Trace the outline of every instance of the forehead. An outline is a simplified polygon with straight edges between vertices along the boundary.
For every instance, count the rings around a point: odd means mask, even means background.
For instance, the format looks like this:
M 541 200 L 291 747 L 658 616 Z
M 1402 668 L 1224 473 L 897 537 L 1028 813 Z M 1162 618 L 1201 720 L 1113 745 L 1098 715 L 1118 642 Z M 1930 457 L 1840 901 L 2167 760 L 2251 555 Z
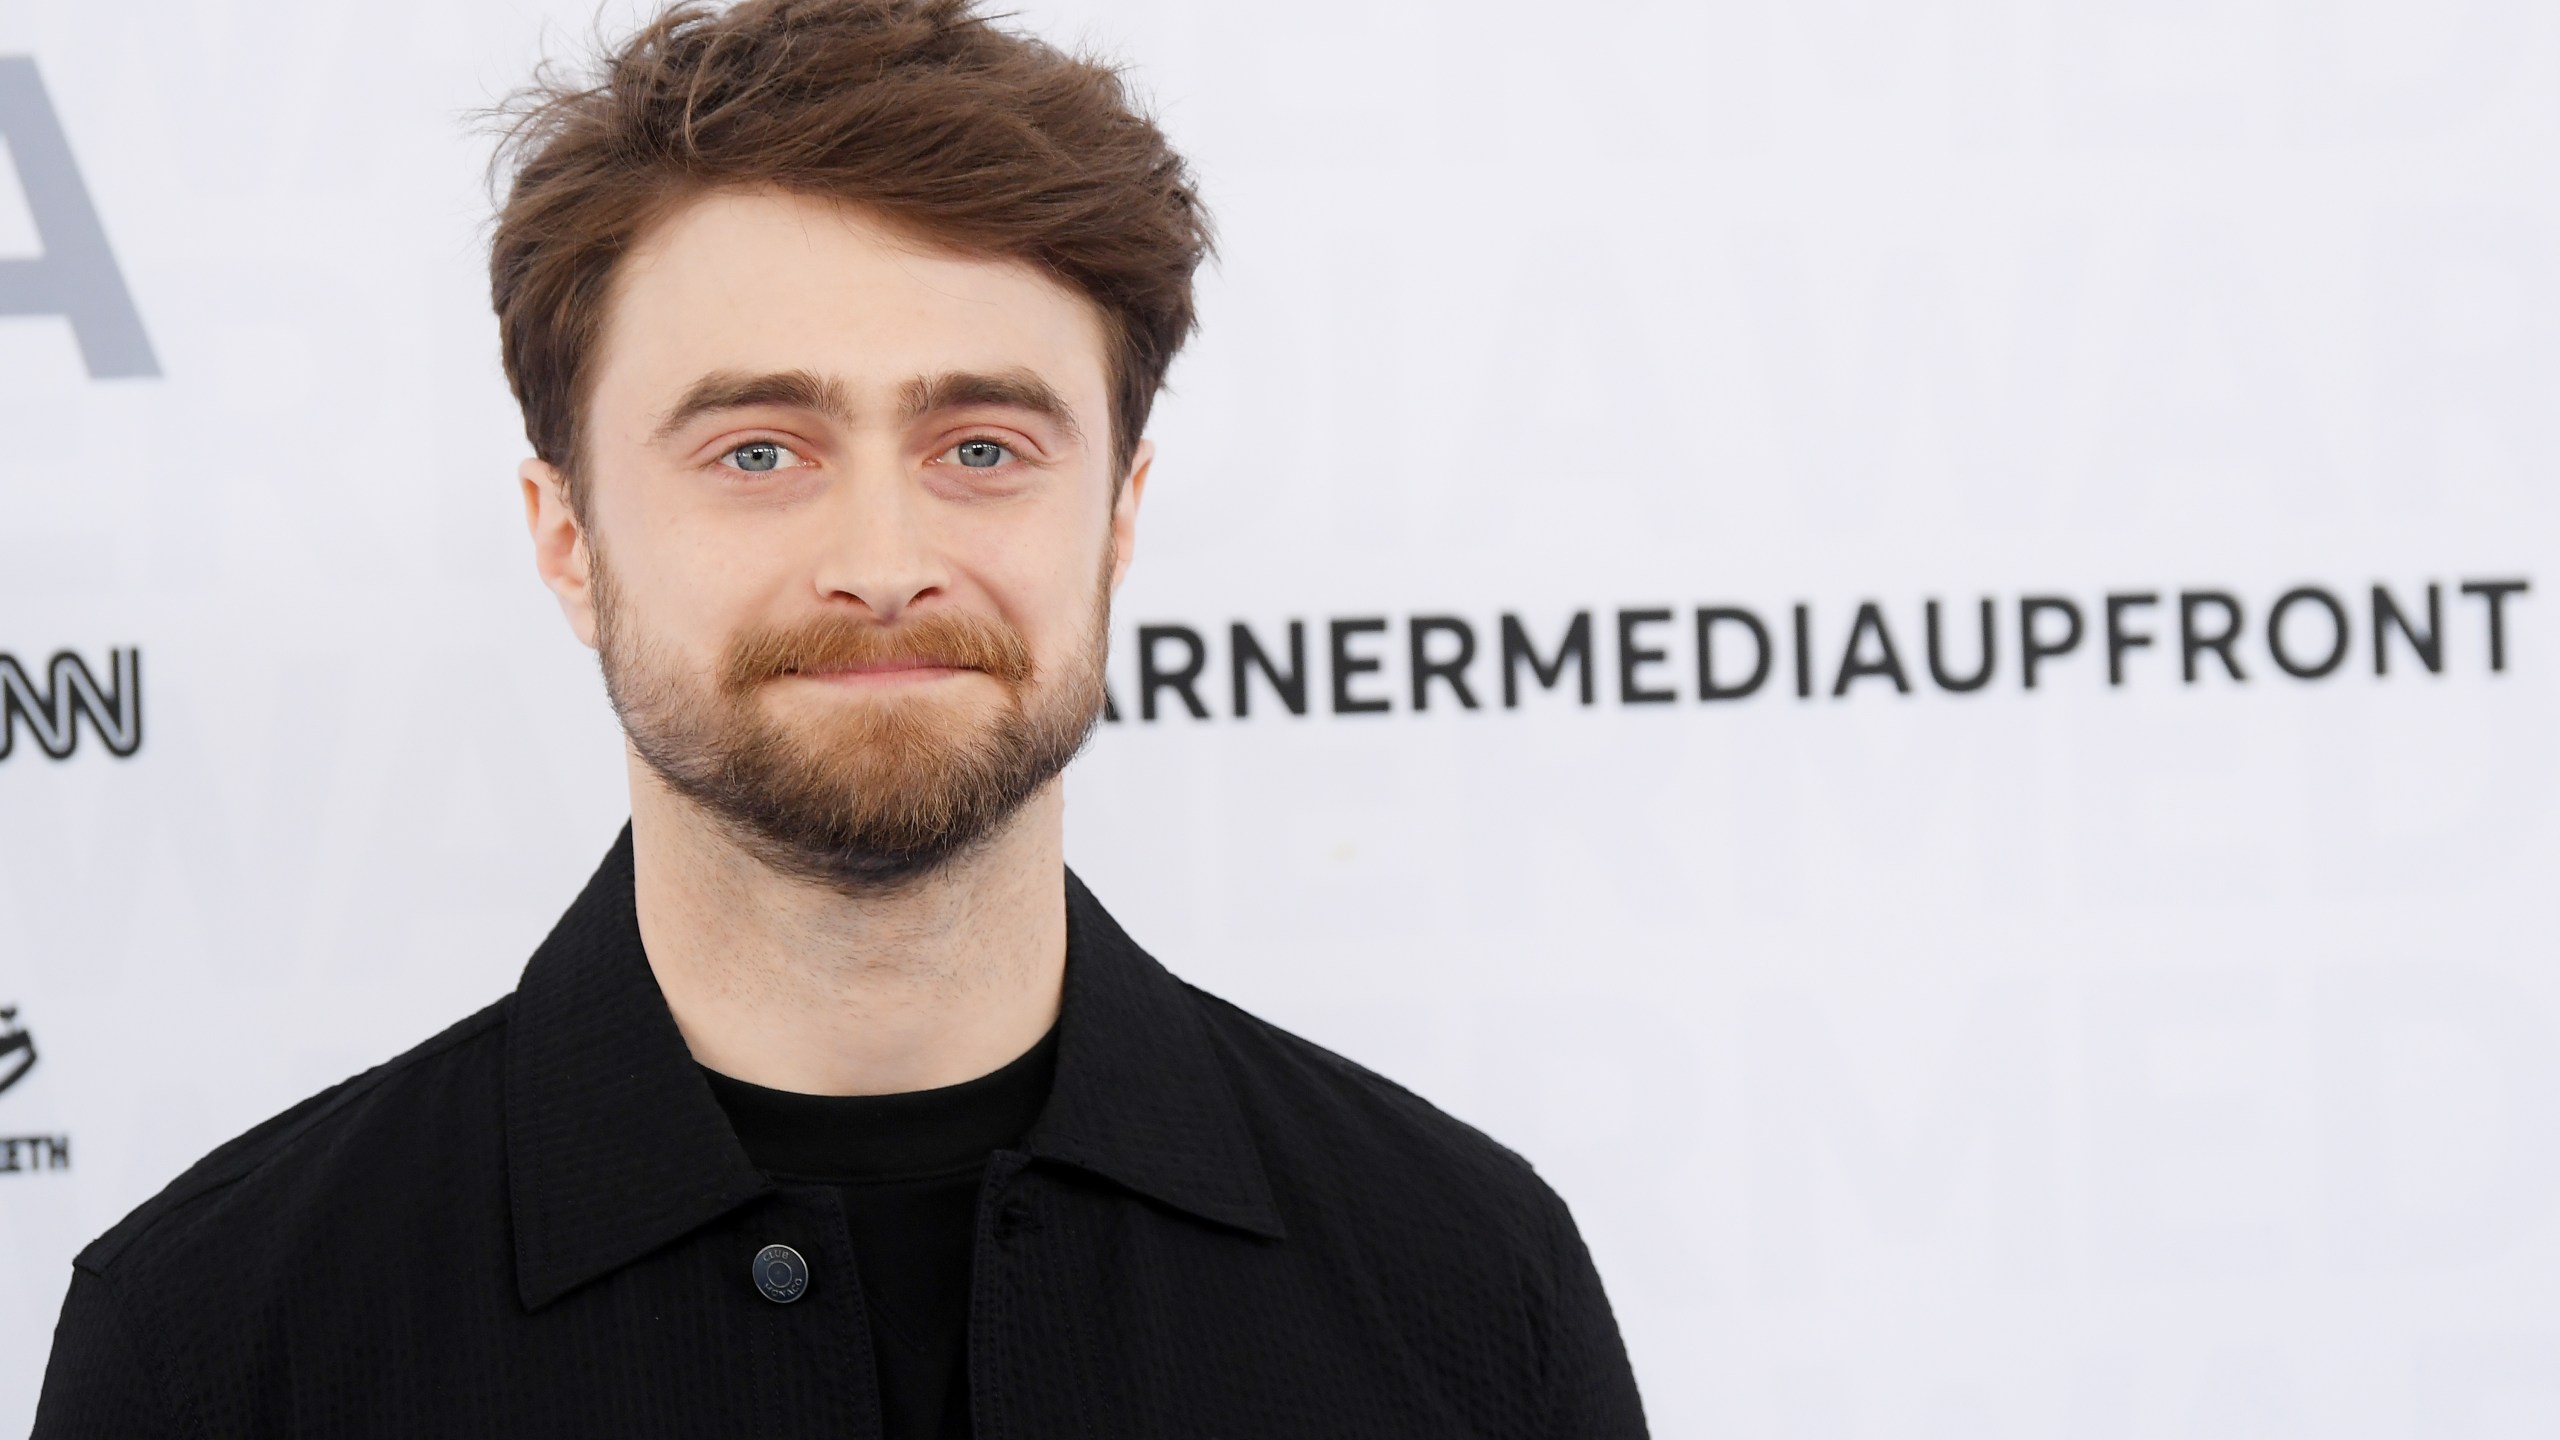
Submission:
M 660 404 L 707 372 L 803 369 L 835 379 L 859 398 L 885 393 L 919 376 L 1027 368 L 1042 376 L 1079 411 L 1103 405 L 1106 338 L 1098 309 L 1085 297 L 1029 263 L 964 255 L 934 247 L 857 208 L 792 194 L 717 192 L 688 203 L 653 227 L 619 267 L 595 355 L 595 399 L 600 409 Z

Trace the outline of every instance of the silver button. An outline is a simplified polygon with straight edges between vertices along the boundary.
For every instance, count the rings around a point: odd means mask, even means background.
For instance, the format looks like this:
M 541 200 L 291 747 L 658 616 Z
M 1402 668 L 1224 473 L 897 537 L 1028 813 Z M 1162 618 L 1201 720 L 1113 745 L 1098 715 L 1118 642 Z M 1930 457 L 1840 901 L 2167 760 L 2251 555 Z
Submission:
M 753 1266 L 753 1278 L 758 1291 L 768 1299 L 779 1304 L 792 1303 L 806 1293 L 810 1272 L 801 1254 L 789 1245 L 769 1244 L 757 1253 Z

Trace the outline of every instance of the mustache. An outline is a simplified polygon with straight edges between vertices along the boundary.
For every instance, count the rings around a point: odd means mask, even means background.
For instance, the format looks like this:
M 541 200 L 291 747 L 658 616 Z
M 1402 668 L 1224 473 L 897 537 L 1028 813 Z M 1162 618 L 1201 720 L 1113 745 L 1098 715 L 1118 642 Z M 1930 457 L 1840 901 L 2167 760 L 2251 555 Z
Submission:
M 889 625 L 835 616 L 748 632 L 733 642 L 722 673 L 724 689 L 740 695 L 769 680 L 797 674 L 895 662 L 981 671 L 1014 688 L 1030 680 L 1034 666 L 1027 645 L 1012 627 L 988 618 L 955 611 L 936 611 Z

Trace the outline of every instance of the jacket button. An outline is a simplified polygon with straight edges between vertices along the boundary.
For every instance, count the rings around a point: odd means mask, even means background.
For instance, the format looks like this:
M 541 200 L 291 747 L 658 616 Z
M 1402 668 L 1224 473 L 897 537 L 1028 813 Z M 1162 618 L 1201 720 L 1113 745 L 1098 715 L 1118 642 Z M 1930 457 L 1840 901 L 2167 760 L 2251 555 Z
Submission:
M 779 1304 L 791 1303 L 805 1294 L 809 1279 L 809 1270 L 801 1254 L 788 1245 L 770 1244 L 758 1252 L 753 1263 L 753 1278 L 758 1291 L 767 1299 Z

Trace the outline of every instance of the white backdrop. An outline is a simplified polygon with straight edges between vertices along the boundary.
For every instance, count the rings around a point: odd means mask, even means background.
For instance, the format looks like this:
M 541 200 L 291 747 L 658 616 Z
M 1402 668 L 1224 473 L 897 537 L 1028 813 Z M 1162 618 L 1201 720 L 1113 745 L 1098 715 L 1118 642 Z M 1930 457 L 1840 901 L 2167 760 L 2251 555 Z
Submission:
M 1225 234 L 1199 340 L 1177 369 L 1113 667 L 1121 720 L 1071 774 L 1070 857 L 1138 937 L 1184 975 L 1396 1077 L 1529 1156 L 1575 1206 L 1616 1303 L 1659 1435 L 2548 1437 L 2560 1419 L 2560 980 L 2554 980 L 2554 463 L 2560 444 L 2560 11 L 2525 0 L 2140 4 L 1771 0 L 1589 7 L 1329 0 L 1253 5 L 1031 3 L 1032 27 L 1124 55 L 1203 174 Z M 625 814 L 615 733 L 593 672 L 530 574 L 510 470 L 523 445 L 485 313 L 483 145 L 465 117 L 589 31 L 585 0 L 169 2 L 0 9 L 0 56 L 31 56 L 43 90 L 0 88 L 18 174 L 0 182 L 0 308 L 61 289 L 70 240 L 28 113 L 54 116 L 114 263 L 74 275 L 94 334 L 42 315 L 0 320 L 0 648 L 27 676 L 0 779 L 0 1008 L 0 1077 L 0 1210 L 0 1432 L 28 1423 L 71 1253 L 216 1142 L 502 994 Z M 126 759 L 87 718 L 65 759 L 38 744 L 62 649 L 116 696 L 114 650 L 138 650 L 144 736 Z M 1778 647 L 1769 681 L 1744 700 L 1697 698 L 1695 608 L 1752 609 Z M 2349 630 L 2335 671 L 2296 679 L 2267 648 L 2268 610 L 2305 584 L 2337 597 Z M 1544 656 L 1587 609 L 1597 692 L 1501 689 L 1500 616 L 1515 614 Z M 1311 713 L 1293 717 L 1257 677 L 1250 718 L 1232 718 L 1229 623 L 1276 649 L 1306 622 Z M 1139 719 L 1138 624 L 1199 632 L 1203 721 L 1170 689 Z M 1472 624 L 1471 711 L 1443 681 L 1413 709 L 1409 621 L 1439 614 Z M 2000 607 L 1992 682 L 1954 694 L 1929 677 L 1922 605 L 1941 600 L 1959 676 L 1983 597 Z M 2185 680 L 2179 594 L 2211 589 L 2241 605 L 2237 683 L 2210 649 Z M 2071 600 L 2087 635 L 2024 686 L 2018 629 L 2026 596 Z M 2373 585 L 2417 624 L 2441 586 L 2440 673 L 2397 630 L 2375 675 Z M 1346 685 L 1386 714 L 1334 712 L 1330 622 L 1373 617 Z M 2332 623 L 2315 599 L 2289 607 L 2287 653 L 2321 661 Z M 1843 696 L 1840 658 L 1868 601 L 1912 690 L 1900 694 L 1868 626 Z M 120 279 L 149 353 L 118 347 L 104 274 Z M 2108 683 L 2106 596 L 2158 595 L 2121 608 L 2123 684 Z M 1798 698 L 1791 625 L 1809 607 L 1811 698 Z M 1721 681 L 1751 668 L 1731 622 L 1714 639 Z M 2480 581 L 2508 581 L 2497 669 Z

